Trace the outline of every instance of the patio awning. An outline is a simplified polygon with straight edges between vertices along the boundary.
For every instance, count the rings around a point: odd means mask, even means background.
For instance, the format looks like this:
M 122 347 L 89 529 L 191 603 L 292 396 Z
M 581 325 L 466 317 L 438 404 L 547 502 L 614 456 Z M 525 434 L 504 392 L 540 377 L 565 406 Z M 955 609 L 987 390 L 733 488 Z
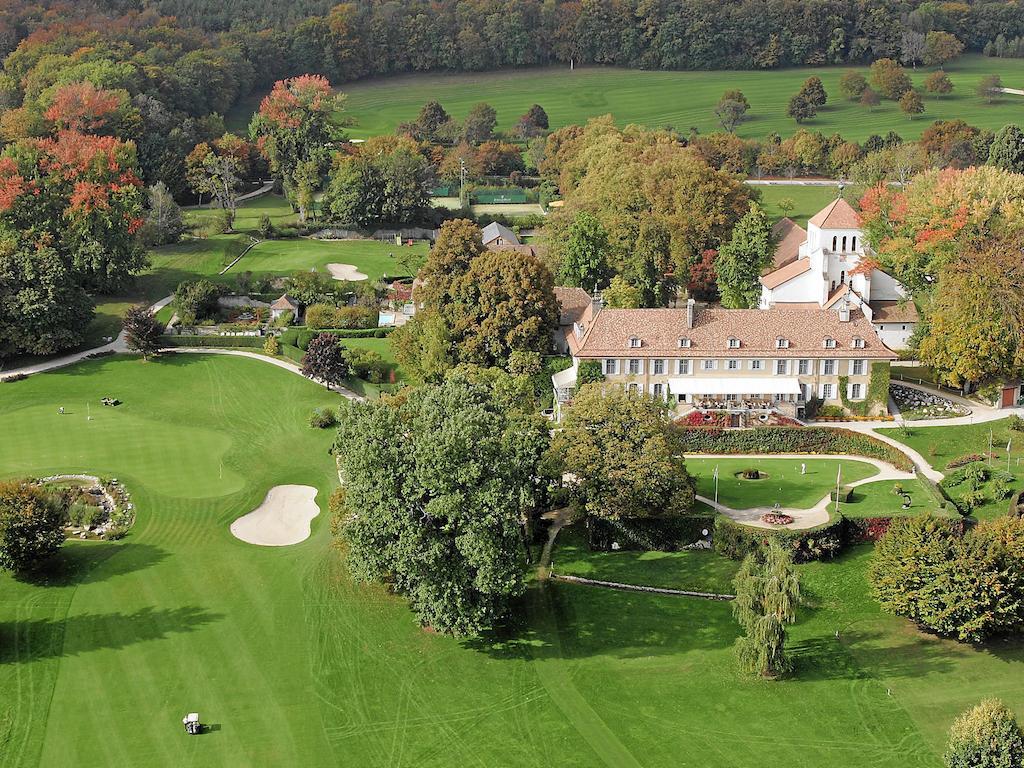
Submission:
M 669 390 L 672 394 L 703 395 L 724 395 L 728 394 L 743 395 L 763 394 L 772 395 L 801 393 L 799 379 L 795 377 L 769 376 L 754 377 L 696 377 L 669 378 Z

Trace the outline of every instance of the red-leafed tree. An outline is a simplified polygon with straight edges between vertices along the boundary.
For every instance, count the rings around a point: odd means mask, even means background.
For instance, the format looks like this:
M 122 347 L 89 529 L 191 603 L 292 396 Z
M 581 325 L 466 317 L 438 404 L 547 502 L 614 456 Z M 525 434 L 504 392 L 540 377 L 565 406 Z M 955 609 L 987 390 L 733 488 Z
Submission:
M 269 163 L 271 172 L 282 182 L 286 193 L 299 208 L 300 217 L 304 219 L 314 191 L 320 184 L 329 166 L 332 145 L 343 138 L 338 117 L 344 98 L 341 94 L 334 94 L 327 78 L 315 75 L 304 75 L 276 82 L 271 93 L 264 98 L 249 127 L 250 137 L 257 145 Z
M 135 234 L 142 223 L 142 186 L 137 175 L 135 145 L 107 136 L 96 136 L 63 129 L 52 137 L 22 140 L 6 146 L 0 156 L 0 294 L 0 355 L 28 351 L 43 355 L 80 343 L 91 312 L 87 292 L 116 290 L 145 265 L 145 254 Z
M 127 98 L 127 92 L 122 93 L 98 89 L 90 81 L 62 86 L 55 91 L 44 114 L 45 119 L 51 122 L 60 130 L 69 130 L 83 133 L 96 131 L 104 127 L 123 105 Z
M 700 258 L 690 266 L 689 281 L 688 287 L 690 292 L 696 298 L 704 300 L 714 300 L 718 296 L 717 285 L 717 273 L 715 265 L 718 254 L 716 249 L 706 249 L 701 254 Z

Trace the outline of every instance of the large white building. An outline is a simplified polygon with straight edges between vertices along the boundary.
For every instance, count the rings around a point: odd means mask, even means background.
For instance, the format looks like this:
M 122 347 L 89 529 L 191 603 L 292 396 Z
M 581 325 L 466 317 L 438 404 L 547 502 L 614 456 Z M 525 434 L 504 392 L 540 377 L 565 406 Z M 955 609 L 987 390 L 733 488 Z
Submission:
M 905 349 L 918 321 L 917 311 L 902 285 L 891 276 L 875 267 L 870 248 L 864 241 L 858 213 L 840 197 L 810 219 L 806 231 L 787 218 L 775 225 L 778 245 L 771 270 L 762 276 L 761 310 L 788 305 L 837 310 L 843 307 L 857 310 L 872 324 L 882 342 L 892 350 Z

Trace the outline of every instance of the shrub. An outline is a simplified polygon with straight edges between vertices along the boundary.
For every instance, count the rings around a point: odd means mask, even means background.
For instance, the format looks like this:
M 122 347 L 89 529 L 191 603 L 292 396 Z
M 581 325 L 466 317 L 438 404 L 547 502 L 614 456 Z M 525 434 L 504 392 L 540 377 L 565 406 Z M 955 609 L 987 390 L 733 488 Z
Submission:
M 746 468 L 741 471 L 741 475 L 743 479 L 754 480 L 761 479 L 761 474 L 759 470 L 755 468 Z
M 944 758 L 947 768 L 1008 768 L 1024 765 L 1024 736 L 1012 713 L 998 700 L 989 698 L 961 715 L 953 724 Z
M 1024 418 L 1014 414 L 1008 418 L 1008 426 L 1011 430 L 1024 432 Z
M 736 454 L 750 453 L 755 454 L 790 453 L 856 455 L 883 460 L 904 471 L 911 471 L 914 467 L 909 458 L 899 450 L 871 436 L 840 428 L 768 426 L 745 430 L 731 430 L 718 427 L 678 427 L 685 453 Z
M 732 559 L 740 560 L 753 551 L 764 546 L 769 537 L 777 537 L 792 554 L 794 561 L 799 563 L 832 558 L 841 550 L 844 542 L 844 521 L 842 517 L 816 528 L 804 530 L 791 530 L 785 529 L 771 530 L 747 526 L 720 515 L 715 519 L 714 536 L 714 547 L 717 552 Z
M 388 368 L 380 354 L 373 350 L 357 347 L 346 347 L 345 353 L 348 364 L 356 377 L 375 383 L 381 383 L 384 379 Z
M 376 330 L 378 315 L 377 309 L 360 306 L 352 306 L 334 307 L 328 304 L 312 304 L 306 311 L 306 326 L 313 330 L 341 329 L 345 330 L 366 329 Z
M 1024 612 L 1019 608 L 1024 597 L 1024 520 L 1008 517 L 982 522 L 964 534 L 965 526 L 962 521 L 945 520 L 926 515 L 921 518 L 895 518 L 887 534 L 877 543 L 868 574 L 873 590 L 884 610 L 908 618 L 933 631 L 965 641 L 977 642 L 994 635 L 1019 631 L 1024 625 Z
M 829 418 L 840 419 L 845 418 L 847 414 L 843 407 L 834 405 L 823 405 L 819 407 L 816 418 Z
M 972 453 L 955 458 L 948 462 L 946 466 L 947 469 L 954 469 L 976 462 L 986 461 L 988 457 L 987 455 L 976 453 Z
M 333 408 L 327 407 L 315 409 L 311 415 L 309 422 L 311 428 L 325 429 L 329 428 L 337 424 L 337 416 Z
M 277 356 L 280 352 L 280 345 L 276 336 L 272 334 L 267 336 L 263 346 L 263 350 L 266 355 Z
M 208 336 L 173 335 L 160 337 L 160 346 L 165 347 L 197 347 L 220 348 L 261 348 L 264 342 L 263 338 L 258 336 Z

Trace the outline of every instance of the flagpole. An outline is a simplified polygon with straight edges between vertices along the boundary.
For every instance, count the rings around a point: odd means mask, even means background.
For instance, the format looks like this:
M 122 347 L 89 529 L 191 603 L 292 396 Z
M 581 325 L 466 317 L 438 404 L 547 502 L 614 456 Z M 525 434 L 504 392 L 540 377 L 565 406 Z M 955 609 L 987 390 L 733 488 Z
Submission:
M 840 489 L 841 479 L 841 465 L 840 463 L 837 475 L 837 481 L 835 497 L 836 502 L 835 507 L 836 514 L 838 515 L 840 511 L 839 500 Z
M 715 487 L 715 504 L 717 508 L 719 496 L 719 467 L 720 466 L 716 465 L 714 473 Z
M 1010 473 L 1010 467 L 1011 457 L 1010 453 L 1012 444 L 1012 436 L 1008 440 L 1006 451 L 1007 449 L 1007 472 Z

